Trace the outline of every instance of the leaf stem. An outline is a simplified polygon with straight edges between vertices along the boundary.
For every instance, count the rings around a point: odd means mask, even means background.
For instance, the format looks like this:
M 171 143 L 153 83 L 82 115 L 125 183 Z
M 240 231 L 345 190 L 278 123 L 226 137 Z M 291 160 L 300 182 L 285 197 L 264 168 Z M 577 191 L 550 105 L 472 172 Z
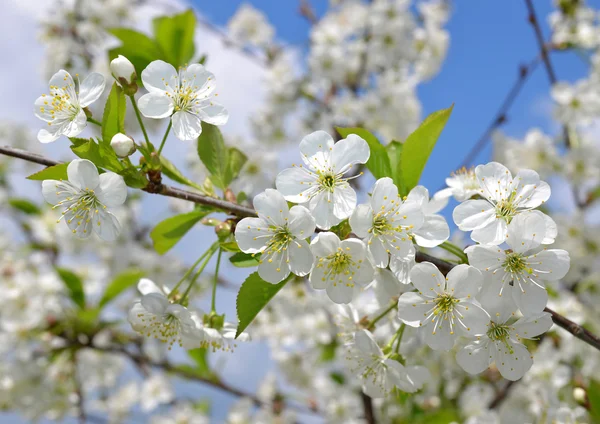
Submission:
M 89 118 L 88 116 L 87 121 L 98 126 L 102 127 L 102 123 L 90 117 Z
M 158 155 L 160 156 L 161 153 L 165 144 L 167 138 L 172 126 L 172 122 L 173 121 L 169 120 L 169 123 L 165 133 L 163 137 L 162 141 L 158 150 Z
M 211 308 L 211 312 L 216 312 L 216 296 L 218 281 L 218 276 L 220 265 L 222 253 L 222 249 L 220 248 L 218 252 L 216 267 L 215 271 L 213 284 L 212 291 Z
M 153 152 L 155 149 L 153 145 L 150 141 L 144 124 L 138 107 L 134 97 L 132 94 L 131 96 L 129 96 L 136 115 L 138 122 L 143 133 L 146 144 L 150 147 Z
M 450 242 L 446 241 L 439 245 L 439 247 L 447 251 L 455 256 L 460 259 L 462 263 L 464 263 L 468 264 L 468 258 L 467 256 L 461 248 Z
M 184 275 L 179 281 L 173 288 L 170 293 L 174 293 L 179 287 L 189 276 L 197 266 L 211 251 L 214 247 L 214 245 L 210 245 L 212 246 L 200 256 L 192 266 L 188 269 Z
M 204 270 L 217 249 L 217 242 L 211 246 L 207 254 L 204 261 L 192 279 L 192 280 L 186 290 L 183 294 L 181 299 L 179 303 L 182 304 L 186 301 L 189 293 L 196 282 L 198 278 Z
M 383 312 L 373 319 L 369 325 L 369 328 L 373 328 L 377 322 L 387 315 L 390 311 L 396 308 L 397 308 L 397 302 L 392 302 L 389 307 L 386 308 Z

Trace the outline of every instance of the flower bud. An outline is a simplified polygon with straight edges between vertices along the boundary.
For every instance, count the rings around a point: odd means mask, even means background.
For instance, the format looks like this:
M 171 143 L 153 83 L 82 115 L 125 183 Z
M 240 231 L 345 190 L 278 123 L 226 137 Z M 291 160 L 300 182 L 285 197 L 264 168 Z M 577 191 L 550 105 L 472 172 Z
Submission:
M 120 55 L 111 61 L 110 66 L 111 72 L 113 76 L 123 88 L 127 95 L 134 95 L 137 91 L 137 83 L 136 85 L 137 75 L 134 66 L 126 57 Z
M 587 397 L 586 391 L 583 388 L 579 387 L 575 387 L 573 390 L 573 396 L 576 401 L 580 404 L 585 404 Z
M 127 157 L 134 153 L 136 149 L 134 144 L 133 139 L 126 135 L 121 133 L 116 133 L 112 138 L 110 144 L 113 149 L 118 157 L 123 158 Z

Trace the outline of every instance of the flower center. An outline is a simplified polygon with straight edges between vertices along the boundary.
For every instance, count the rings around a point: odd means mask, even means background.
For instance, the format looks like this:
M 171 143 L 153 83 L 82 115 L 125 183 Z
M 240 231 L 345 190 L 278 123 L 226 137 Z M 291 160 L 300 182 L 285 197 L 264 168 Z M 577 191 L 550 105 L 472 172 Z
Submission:
M 455 306 L 460 300 L 455 298 L 451 295 L 446 293 L 444 293 L 437 296 L 434 300 L 434 303 L 437 305 L 434 307 L 433 314 L 436 316 L 440 315 L 445 316 L 450 315 L 453 313 Z
M 287 249 L 287 248 L 294 238 L 287 226 L 282 227 L 271 227 L 270 229 L 273 233 L 273 235 L 269 241 L 267 247 L 267 253 L 271 253 L 280 252 Z
M 503 266 L 505 272 L 513 274 L 519 274 L 525 271 L 532 273 L 532 269 L 527 267 L 527 263 L 525 259 L 520 253 L 512 252 L 506 256 Z
M 498 341 L 505 342 L 509 336 L 509 326 L 495 323 L 496 322 L 491 321 L 487 332 L 487 336 L 493 341 Z
M 74 234 L 79 228 L 82 227 L 82 233 L 87 234 L 94 218 L 96 225 L 100 226 L 101 222 L 99 215 L 99 208 L 107 209 L 98 199 L 93 189 L 86 188 L 78 193 L 74 196 L 70 196 L 58 203 L 53 208 L 62 207 L 66 207 L 58 221 L 64 217 L 69 225 L 75 221 L 77 227 L 69 226 Z M 65 184 L 60 182 L 57 186 L 57 195 L 61 194 L 61 190 L 66 188 L 60 184 Z
M 509 199 L 504 199 L 497 203 L 496 208 L 496 217 L 502 219 L 506 220 L 507 224 L 509 224 L 516 213 L 517 209 L 515 205 L 511 196 Z
M 392 224 L 388 220 L 385 216 L 376 215 L 373 221 L 372 227 L 372 231 L 375 236 L 387 234 L 394 232 L 394 228 Z M 398 229 L 401 231 L 401 228 Z
M 353 262 L 351 256 L 343 252 L 340 247 L 340 251 L 330 255 L 327 257 L 328 261 L 327 268 L 330 273 L 336 275 L 344 273 L 350 273 L 347 269 Z
M 319 177 L 319 183 L 324 189 L 328 191 L 333 192 L 337 182 L 337 179 L 335 175 L 331 174 L 327 173 L 329 174 L 320 174 Z

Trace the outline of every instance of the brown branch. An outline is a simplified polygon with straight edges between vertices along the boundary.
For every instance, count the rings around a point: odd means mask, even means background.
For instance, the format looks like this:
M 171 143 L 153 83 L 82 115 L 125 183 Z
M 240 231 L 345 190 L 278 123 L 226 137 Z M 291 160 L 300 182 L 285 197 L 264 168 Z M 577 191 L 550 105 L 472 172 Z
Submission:
M 376 424 L 376 419 L 374 413 L 373 407 L 372 398 L 365 394 L 366 393 L 361 392 L 361 398 L 363 406 L 364 414 L 364 418 L 367 424 Z
M 577 338 L 597 349 L 600 350 L 600 338 L 588 330 L 565 317 L 550 309 L 546 307 L 543 311 L 550 313 L 552 317 L 554 324 L 564 329 L 570 333 Z
M 498 391 L 498 392 L 494 398 L 490 403 L 488 406 L 488 409 L 495 409 L 499 407 L 506 398 L 508 395 L 513 386 L 517 381 L 508 381 L 503 387 L 502 389 Z

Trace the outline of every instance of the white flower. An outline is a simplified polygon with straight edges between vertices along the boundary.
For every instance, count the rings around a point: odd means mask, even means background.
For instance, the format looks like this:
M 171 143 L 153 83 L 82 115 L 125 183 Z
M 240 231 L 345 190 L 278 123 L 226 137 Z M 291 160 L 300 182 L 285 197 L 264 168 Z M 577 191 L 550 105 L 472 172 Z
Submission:
M 138 103 L 140 110 L 146 117 L 159 119 L 171 116 L 174 133 L 180 140 L 192 140 L 198 137 L 202 132 L 201 121 L 216 125 L 224 125 L 227 121 L 229 116 L 227 110 L 221 105 L 213 102 L 210 98 L 216 87 L 215 77 L 200 64 L 195 64 L 180 68 L 178 72 L 172 65 L 161 60 L 157 60 L 150 63 L 142 72 L 142 79 L 144 87 L 150 92 L 139 98 Z
M 143 296 L 134 302 L 128 314 L 128 319 L 134 331 L 148 337 L 152 337 L 168 345 L 169 351 L 175 343 L 187 349 L 201 347 L 201 343 L 204 339 L 204 335 L 188 309 L 181 305 L 171 303 L 167 297 L 168 293 L 154 284 L 151 280 L 141 279 L 137 287 Z
M 133 82 L 137 79 L 137 75 L 133 64 L 125 57 L 119 54 L 118 57 L 114 59 L 110 63 L 110 69 L 113 76 L 117 81 L 123 85 L 131 84 Z
M 390 354 L 385 355 L 368 330 L 360 330 L 355 333 L 353 345 L 349 353 L 351 361 L 358 367 L 352 372 L 358 372 L 362 382 L 363 391 L 368 395 L 375 398 L 387 396 L 395 387 L 407 393 L 413 393 L 422 388 L 423 384 L 430 379 L 430 372 L 423 366 L 405 366 L 396 360 L 390 358 Z
M 514 314 L 514 304 L 510 298 L 504 301 L 497 301 L 493 304 L 483 303 L 490 316 L 486 334 L 478 336 L 476 341 L 472 341 L 458 352 L 456 358 L 459 365 L 466 371 L 472 374 L 478 374 L 484 371 L 494 362 L 503 377 L 513 381 L 520 379 L 531 367 L 533 363 L 532 358 L 525 345 L 521 344 L 521 339 L 531 339 L 549 330 L 553 325 L 550 313 L 541 312 L 529 317 L 524 317 L 513 323 L 509 323 Z
M 140 398 L 140 404 L 142 411 L 147 412 L 151 411 L 158 407 L 159 405 L 171 402 L 175 397 L 170 380 L 165 376 L 161 374 L 154 374 L 145 380 L 142 385 L 139 398 Z
M 447 205 L 448 197 L 437 192 L 430 200 L 428 190 L 423 186 L 415 186 L 409 193 L 406 200 L 410 202 L 414 202 L 419 205 L 424 215 L 424 220 L 423 225 L 410 231 L 416 243 L 420 246 L 429 248 L 438 246 L 448 239 L 450 234 L 449 228 L 445 218 L 437 213 Z
M 544 249 L 540 251 L 534 250 L 540 246 L 546 230 L 546 221 L 541 212 L 537 211 L 516 216 L 509 225 L 507 243 L 511 250 L 504 250 L 494 246 L 477 245 L 468 247 L 465 251 L 469 259 L 469 263 L 483 272 L 486 282 L 482 292 L 483 299 L 488 296 L 497 297 L 502 295 L 505 288 L 509 289 L 514 300 L 520 311 L 526 316 L 542 312 L 546 306 L 548 299 L 544 281 L 554 281 L 563 278 L 569 270 L 570 260 L 568 252 L 558 249 Z
M 121 133 L 116 133 L 112 138 L 110 144 L 113 149 L 118 157 L 123 158 L 130 156 L 135 150 L 134 142 L 132 138 L 126 135 Z
M 366 241 L 369 252 L 372 254 L 375 266 L 385 269 L 388 265 L 390 256 L 402 258 L 408 258 L 414 251 L 412 240 L 409 234 L 417 230 L 422 226 L 424 219 L 420 204 L 413 201 L 403 201 L 398 194 L 398 190 L 391 178 L 380 178 L 375 184 L 369 204 L 359 205 L 351 216 L 349 221 L 354 233 Z
M 64 218 L 72 232 L 81 238 L 87 238 L 94 232 L 101 238 L 108 241 L 112 241 L 116 239 L 120 231 L 120 225 L 116 217 L 106 208 L 122 205 L 125 201 L 127 194 L 127 188 L 122 177 L 112 172 L 105 172 L 100 176 L 96 167 L 91 161 L 83 159 L 75 159 L 67 166 L 68 181 L 46 180 L 42 182 L 42 192 L 45 200 L 56 208 L 65 208 L 60 219 Z
M 212 348 L 213 352 L 217 350 L 222 350 L 226 352 L 233 352 L 237 345 L 238 340 L 242 342 L 250 341 L 250 335 L 243 331 L 236 339 L 235 336 L 237 330 L 237 326 L 231 323 L 225 322 L 223 326 L 218 329 L 206 327 L 203 328 L 204 335 L 204 339 L 201 347 L 208 348 Z
M 311 243 L 310 247 L 315 257 L 315 261 L 309 279 L 313 288 L 319 290 L 325 289 L 330 299 L 334 302 L 340 304 L 350 303 L 354 295 L 356 285 L 363 286 L 373 281 L 374 270 L 367 258 L 366 245 L 358 239 L 349 239 L 341 241 L 333 232 L 319 233 Z
M 470 198 L 475 195 L 478 195 L 480 191 L 480 186 L 473 169 L 467 169 L 464 167 L 450 175 L 445 181 L 449 188 L 442 190 L 443 194 L 452 195 L 457 201 L 462 202 Z
M 489 321 L 489 316 L 479 305 L 475 299 L 481 286 L 482 278 L 480 271 L 473 267 L 466 265 L 459 265 L 454 267 L 445 278 L 434 264 L 428 262 L 424 262 L 414 266 L 410 274 L 411 283 L 417 288 L 418 293 L 414 292 L 405 293 L 400 296 L 398 304 L 398 318 L 408 325 L 415 327 L 423 327 L 426 342 L 433 350 L 448 350 L 452 348 L 458 335 L 473 336 L 484 334 L 486 330 L 486 325 Z
M 322 229 L 328 229 L 350 216 L 356 206 L 356 194 L 354 190 L 343 176 L 352 166 L 359 163 L 363 164 L 368 161 L 370 154 L 369 146 L 364 139 L 352 134 L 334 144 L 333 138 L 324 131 L 316 131 L 304 137 L 300 144 L 300 150 L 306 167 L 301 165 L 286 169 L 279 174 L 276 179 L 276 187 L 284 196 L 287 201 L 298 203 L 308 202 L 308 207 L 315 219 L 317 226 Z
M 521 170 L 514 179 L 506 167 L 496 162 L 476 166 L 475 172 L 480 186 L 479 194 L 485 199 L 468 200 L 456 207 L 453 212 L 453 218 L 460 230 L 467 231 L 472 231 L 471 238 L 475 241 L 484 244 L 498 245 L 506 240 L 508 225 L 514 217 L 521 213 L 532 210 L 547 201 L 551 192 L 549 185 L 540 179 L 538 174 L 531 170 Z M 548 244 L 553 242 L 556 235 L 556 225 L 548 216 L 546 220 L 547 230 L 542 244 Z
M 99 98 L 105 88 L 105 79 L 100 73 L 92 73 L 86 77 L 82 83 L 77 88 L 71 75 L 64 70 L 60 70 L 52 76 L 49 82 L 50 95 L 44 94 L 36 99 L 34 111 L 36 116 L 47 123 L 47 127 L 40 130 L 37 135 L 39 142 L 46 143 L 54 141 L 62 135 L 73 137 L 81 133 L 87 125 L 87 119 L 84 109 Z
M 260 218 L 244 218 L 236 225 L 235 236 L 236 240 L 241 250 L 246 253 L 262 253 L 259 263 L 258 272 L 261 278 L 270 283 L 278 283 L 284 279 L 292 272 L 300 277 L 306 275 L 310 272 L 313 262 L 313 258 L 308 242 L 304 239 L 310 238 L 315 229 L 315 223 L 309 211 L 303 206 L 294 206 L 289 210 L 286 200 L 280 193 L 273 189 L 268 189 L 254 198 L 254 206 Z
M 274 28 L 269 23 L 264 14 L 249 4 L 242 4 L 228 23 L 228 28 L 232 38 L 242 44 L 250 43 L 257 46 L 261 46 L 269 44 L 274 36 Z

